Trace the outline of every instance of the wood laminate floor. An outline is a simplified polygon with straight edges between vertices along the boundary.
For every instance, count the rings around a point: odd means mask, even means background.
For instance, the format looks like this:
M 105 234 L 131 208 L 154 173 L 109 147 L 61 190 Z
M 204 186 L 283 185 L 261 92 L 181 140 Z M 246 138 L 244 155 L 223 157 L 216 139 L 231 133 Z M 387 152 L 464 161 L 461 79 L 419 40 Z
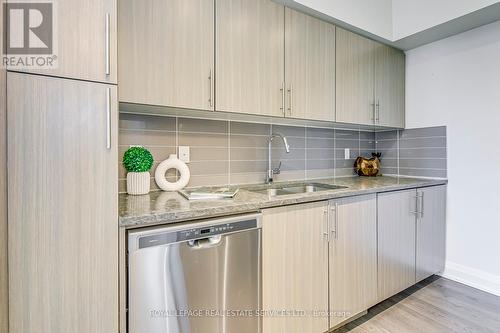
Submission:
M 370 309 L 368 314 L 333 332 L 338 333 L 350 332 L 355 333 L 400 333 L 413 332 L 432 333 L 437 332 L 441 333 L 448 332 L 483 332 L 500 333 L 500 297 L 495 296 L 450 280 L 439 277 L 431 277 Z

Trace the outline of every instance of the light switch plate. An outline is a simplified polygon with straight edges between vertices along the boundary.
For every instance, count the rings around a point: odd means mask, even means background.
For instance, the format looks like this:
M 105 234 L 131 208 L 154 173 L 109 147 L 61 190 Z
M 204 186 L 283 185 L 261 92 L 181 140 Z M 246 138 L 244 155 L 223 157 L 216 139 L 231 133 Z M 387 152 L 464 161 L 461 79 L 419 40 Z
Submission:
M 347 148 L 345 150 L 345 158 L 346 160 L 350 159 L 350 150 L 351 149 Z
M 179 158 L 180 160 L 186 163 L 189 163 L 190 161 L 190 147 L 188 146 L 179 146 L 178 148 L 178 152 Z

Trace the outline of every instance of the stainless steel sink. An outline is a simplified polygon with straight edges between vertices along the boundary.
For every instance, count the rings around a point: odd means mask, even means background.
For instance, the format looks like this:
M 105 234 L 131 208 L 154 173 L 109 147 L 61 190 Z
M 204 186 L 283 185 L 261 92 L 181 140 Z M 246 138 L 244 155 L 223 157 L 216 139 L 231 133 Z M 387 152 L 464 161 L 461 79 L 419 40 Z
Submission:
M 253 188 L 248 189 L 249 191 L 257 193 L 264 194 L 274 197 L 275 196 L 289 195 L 311 193 L 317 192 L 334 190 L 348 188 L 341 186 L 318 183 L 306 183 L 302 184 L 284 184 L 270 185 L 265 187 Z

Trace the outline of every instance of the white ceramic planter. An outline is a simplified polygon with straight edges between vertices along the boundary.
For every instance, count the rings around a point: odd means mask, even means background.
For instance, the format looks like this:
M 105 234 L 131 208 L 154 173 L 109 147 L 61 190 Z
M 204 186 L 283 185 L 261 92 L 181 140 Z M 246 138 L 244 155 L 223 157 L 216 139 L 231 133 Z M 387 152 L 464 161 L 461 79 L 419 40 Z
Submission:
M 127 193 L 131 195 L 141 195 L 148 194 L 150 190 L 150 172 L 129 172 L 127 175 Z

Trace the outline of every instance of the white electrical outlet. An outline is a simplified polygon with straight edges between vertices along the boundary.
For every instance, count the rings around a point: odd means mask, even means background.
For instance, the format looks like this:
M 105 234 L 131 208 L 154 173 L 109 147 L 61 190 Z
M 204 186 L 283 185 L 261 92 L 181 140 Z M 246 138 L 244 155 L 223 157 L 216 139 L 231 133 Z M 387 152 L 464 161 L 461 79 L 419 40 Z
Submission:
M 178 152 L 179 158 L 180 160 L 186 163 L 189 163 L 190 161 L 190 147 L 188 146 L 179 146 L 178 148 Z
M 351 149 L 347 148 L 345 150 L 345 158 L 346 160 L 350 159 L 350 150 Z

